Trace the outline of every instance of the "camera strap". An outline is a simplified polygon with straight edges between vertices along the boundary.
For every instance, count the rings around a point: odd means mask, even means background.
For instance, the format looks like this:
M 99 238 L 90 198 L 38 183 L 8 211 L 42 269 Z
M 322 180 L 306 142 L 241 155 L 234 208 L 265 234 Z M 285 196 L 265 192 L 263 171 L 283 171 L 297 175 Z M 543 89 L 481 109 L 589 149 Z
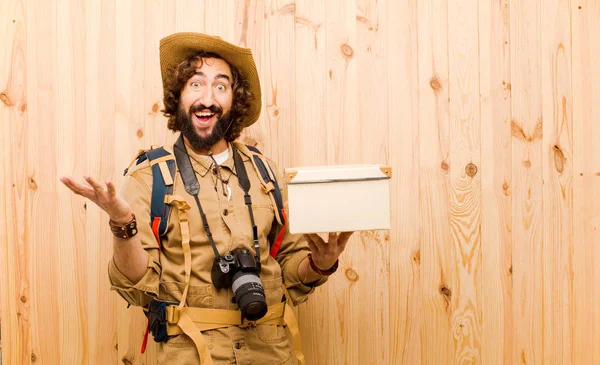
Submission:
M 174 145 L 174 151 L 176 162 L 186 190 L 190 195 L 194 196 L 197 205 L 203 222 L 203 226 L 210 242 L 216 258 L 221 257 L 214 242 L 206 216 L 203 210 L 198 195 L 201 188 L 191 164 L 190 158 L 184 143 L 182 134 L 180 136 Z
M 244 201 L 248 208 L 251 223 L 253 234 L 253 242 L 256 254 L 255 259 L 260 271 L 260 249 L 258 235 L 258 230 L 255 222 L 252 207 L 251 195 L 250 197 L 249 192 L 251 185 L 247 173 L 245 166 L 236 148 L 234 146 L 233 148 L 234 165 L 237 173 L 238 182 L 240 186 L 244 192 Z
M 197 205 L 203 222 L 203 226 L 208 237 L 216 258 L 218 259 L 220 255 L 217 249 L 205 214 L 203 210 L 198 196 L 200 189 L 200 185 L 191 164 L 190 158 L 183 140 L 183 136 L 181 134 L 174 145 L 174 151 L 176 162 L 178 167 L 186 190 L 190 195 L 194 196 Z M 244 192 L 244 201 L 248 208 L 253 234 L 253 242 L 256 254 L 255 259 L 260 269 L 260 250 L 257 227 L 255 223 L 252 207 L 252 203 L 249 191 L 251 186 L 246 169 L 240 155 L 234 146 L 233 149 L 234 164 L 238 179 L 238 183 Z

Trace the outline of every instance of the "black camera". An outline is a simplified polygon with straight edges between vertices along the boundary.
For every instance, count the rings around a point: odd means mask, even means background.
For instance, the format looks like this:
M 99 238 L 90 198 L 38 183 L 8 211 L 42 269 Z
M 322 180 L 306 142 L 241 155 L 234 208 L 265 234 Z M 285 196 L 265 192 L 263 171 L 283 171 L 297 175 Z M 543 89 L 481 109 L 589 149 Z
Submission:
M 214 286 L 219 290 L 225 288 L 231 287 L 234 294 L 234 300 L 238 305 L 242 313 L 242 316 L 248 320 L 254 321 L 263 317 L 267 312 L 266 296 L 259 276 L 260 272 L 260 264 L 251 254 L 247 249 L 239 248 L 225 255 L 217 257 L 214 262 L 211 275 Z

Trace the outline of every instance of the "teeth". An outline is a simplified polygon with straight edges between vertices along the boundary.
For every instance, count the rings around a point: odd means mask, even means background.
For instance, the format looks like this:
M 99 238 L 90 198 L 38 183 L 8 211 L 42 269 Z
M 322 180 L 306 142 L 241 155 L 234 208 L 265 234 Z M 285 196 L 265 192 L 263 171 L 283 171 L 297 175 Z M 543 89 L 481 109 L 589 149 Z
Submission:
M 214 115 L 214 113 L 206 112 L 202 112 L 204 113 L 200 113 L 196 114 L 197 116 L 202 117 L 210 117 Z

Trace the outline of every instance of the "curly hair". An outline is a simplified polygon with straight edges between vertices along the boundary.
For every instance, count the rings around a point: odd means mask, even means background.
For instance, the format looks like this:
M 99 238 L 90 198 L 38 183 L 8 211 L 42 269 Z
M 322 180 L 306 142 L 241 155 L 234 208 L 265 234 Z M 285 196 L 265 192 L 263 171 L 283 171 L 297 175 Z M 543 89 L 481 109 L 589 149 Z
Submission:
M 244 78 L 239 69 L 229 63 L 217 54 L 201 51 L 190 56 L 184 60 L 175 67 L 167 72 L 167 76 L 165 83 L 163 102 L 164 104 L 163 115 L 168 118 L 168 128 L 174 132 L 181 131 L 183 127 L 181 120 L 178 120 L 177 115 L 181 93 L 185 84 L 196 72 L 196 68 L 202 66 L 203 59 L 208 58 L 215 58 L 222 59 L 227 62 L 231 70 L 232 76 L 232 84 L 233 98 L 230 112 L 233 120 L 232 124 L 225 135 L 225 141 L 231 142 L 237 139 L 244 128 L 243 119 L 247 114 L 254 96 L 249 90 L 248 81 Z

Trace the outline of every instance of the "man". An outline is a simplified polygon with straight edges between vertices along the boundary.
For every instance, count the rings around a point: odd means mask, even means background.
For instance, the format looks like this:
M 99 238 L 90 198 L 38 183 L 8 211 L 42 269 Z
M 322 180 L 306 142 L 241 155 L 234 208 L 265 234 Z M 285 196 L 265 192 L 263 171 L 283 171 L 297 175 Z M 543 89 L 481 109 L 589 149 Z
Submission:
M 74 192 L 88 198 L 109 214 L 114 238 L 114 254 L 109 266 L 109 276 L 113 289 L 130 304 L 144 307 L 148 313 L 150 330 L 158 344 L 158 361 L 162 364 L 303 364 L 293 312 L 284 305 L 287 298 L 295 305 L 302 302 L 336 270 L 339 257 L 352 233 L 329 234 L 328 243 L 316 235 L 291 235 L 287 229 L 285 214 L 278 207 L 286 196 L 282 176 L 273 162 L 251 148 L 235 141 L 243 129 L 258 120 L 261 106 L 260 84 L 251 51 L 228 43 L 217 37 L 194 33 L 177 33 L 160 41 L 160 60 L 164 93 L 164 111 L 170 130 L 181 133 L 176 144 L 160 155 L 140 154 L 128 168 L 122 193 L 118 195 L 112 182 L 101 183 L 88 176 L 81 183 L 68 176 L 61 181 Z M 155 199 L 159 187 L 173 189 Z M 291 342 L 285 331 L 287 325 L 296 336 Z M 164 207 L 169 211 L 168 217 L 159 217 Z M 155 204 L 160 207 L 158 215 L 154 212 Z

